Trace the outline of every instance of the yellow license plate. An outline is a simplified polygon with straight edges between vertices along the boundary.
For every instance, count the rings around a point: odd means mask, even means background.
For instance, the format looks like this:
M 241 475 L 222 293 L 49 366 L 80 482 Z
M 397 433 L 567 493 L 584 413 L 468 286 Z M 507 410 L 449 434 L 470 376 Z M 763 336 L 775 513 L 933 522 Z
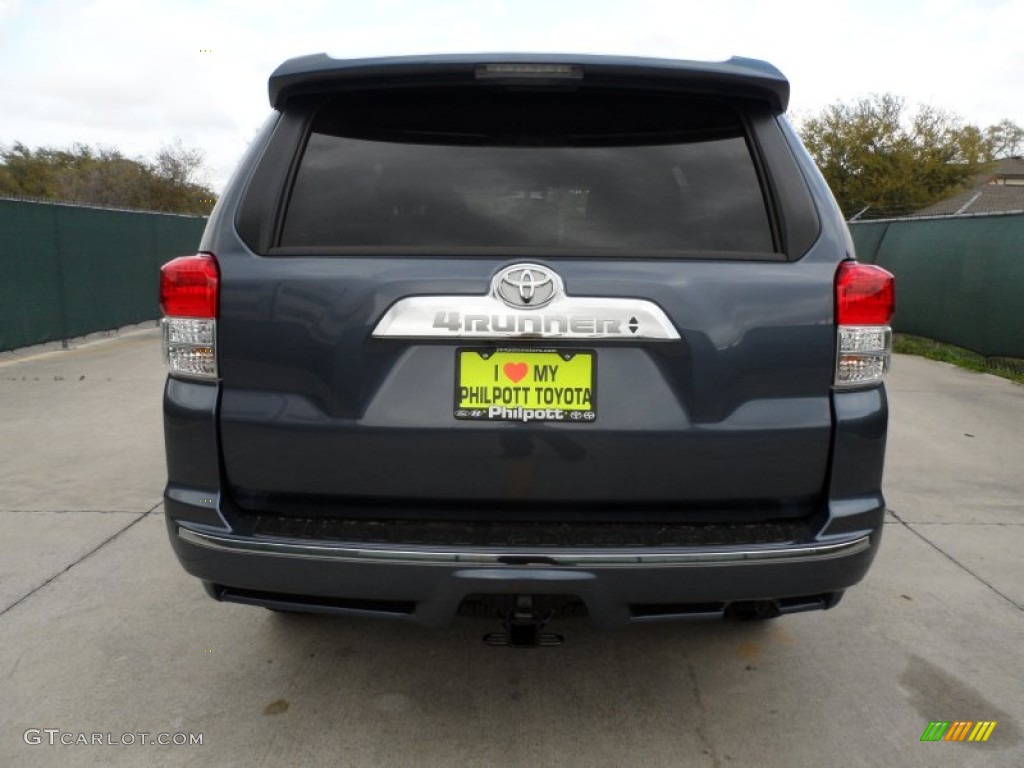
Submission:
M 568 422 L 587 423 L 597 420 L 595 383 L 596 353 L 591 350 L 458 349 L 456 358 L 455 417 L 459 419 L 531 422 Z

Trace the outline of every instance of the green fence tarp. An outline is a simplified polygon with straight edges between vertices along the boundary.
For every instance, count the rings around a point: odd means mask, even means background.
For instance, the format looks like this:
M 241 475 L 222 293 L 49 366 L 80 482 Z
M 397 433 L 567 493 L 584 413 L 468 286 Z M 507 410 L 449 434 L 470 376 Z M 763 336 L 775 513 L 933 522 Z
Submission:
M 882 266 L 893 273 L 897 280 L 897 309 L 893 324 L 894 330 L 964 347 L 985 356 L 1024 358 L 1024 214 L 854 223 L 850 226 L 859 259 Z
M 201 217 L 113 210 L 26 201 L 0 200 L 0 351 L 112 329 L 159 317 L 157 297 L 159 266 L 173 257 L 195 252 L 207 219 Z
M 866 222 L 851 224 L 850 228 L 854 239 L 858 261 L 870 264 L 876 263 L 879 249 L 888 227 L 888 222 Z
M 172 257 L 196 251 L 206 218 L 111 210 L 24 201 L 0 200 L 0 351 L 107 330 L 158 317 L 157 294 L 159 266 Z M 885 267 L 897 276 L 896 330 L 961 346 L 985 355 L 1024 358 L 1024 214 L 855 223 L 850 226 L 860 260 Z

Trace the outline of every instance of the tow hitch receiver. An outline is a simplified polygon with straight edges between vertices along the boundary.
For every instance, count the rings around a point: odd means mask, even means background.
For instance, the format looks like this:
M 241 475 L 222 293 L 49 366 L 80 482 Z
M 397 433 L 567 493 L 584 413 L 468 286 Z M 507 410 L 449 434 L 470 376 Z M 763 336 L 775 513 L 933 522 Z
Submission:
M 495 646 L 516 647 L 551 647 L 563 645 L 565 639 L 562 635 L 542 631 L 550 619 L 553 612 L 542 615 L 535 605 L 533 595 L 515 595 L 514 606 L 506 615 L 503 625 L 503 631 L 486 634 L 483 639 L 486 644 Z

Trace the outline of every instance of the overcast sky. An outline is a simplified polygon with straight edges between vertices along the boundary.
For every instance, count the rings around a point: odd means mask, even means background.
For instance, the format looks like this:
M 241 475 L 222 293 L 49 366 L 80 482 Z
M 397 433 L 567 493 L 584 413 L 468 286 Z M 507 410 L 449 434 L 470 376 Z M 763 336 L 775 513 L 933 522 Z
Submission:
M 537 51 L 632 54 L 694 59 L 723 59 L 733 54 L 766 59 L 778 66 L 792 82 L 791 114 L 809 114 L 832 102 L 885 91 L 950 110 L 983 127 L 1007 117 L 1024 126 L 1024 0 L 719 0 L 715 2 L 632 0 L 419 0 L 183 0 L 171 3 L 142 0 L 0 0 L 0 145 L 20 141 L 30 146 L 66 146 L 78 142 L 117 148 L 131 156 L 150 156 L 175 137 L 205 152 L 210 182 L 219 190 L 269 111 L 265 81 L 272 70 L 287 57 L 324 51 L 338 57 L 440 52 Z

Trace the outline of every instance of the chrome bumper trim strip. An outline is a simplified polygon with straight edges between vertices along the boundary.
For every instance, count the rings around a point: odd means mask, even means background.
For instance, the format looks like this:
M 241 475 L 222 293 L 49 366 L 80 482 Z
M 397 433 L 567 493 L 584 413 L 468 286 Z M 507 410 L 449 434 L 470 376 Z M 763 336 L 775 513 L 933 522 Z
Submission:
M 607 553 L 591 549 L 577 552 L 565 549 L 540 550 L 462 551 L 449 549 L 368 547 L 343 542 L 315 543 L 292 540 L 268 540 L 236 537 L 193 530 L 179 525 L 178 536 L 182 541 L 198 546 L 223 552 L 296 558 L 371 563 L 396 563 L 442 565 L 506 565 L 522 567 L 542 566 L 589 567 L 707 566 L 764 563 L 791 563 L 830 559 L 858 554 L 871 547 L 869 536 L 838 543 L 748 548 L 727 548 L 647 551 L 623 550 Z

